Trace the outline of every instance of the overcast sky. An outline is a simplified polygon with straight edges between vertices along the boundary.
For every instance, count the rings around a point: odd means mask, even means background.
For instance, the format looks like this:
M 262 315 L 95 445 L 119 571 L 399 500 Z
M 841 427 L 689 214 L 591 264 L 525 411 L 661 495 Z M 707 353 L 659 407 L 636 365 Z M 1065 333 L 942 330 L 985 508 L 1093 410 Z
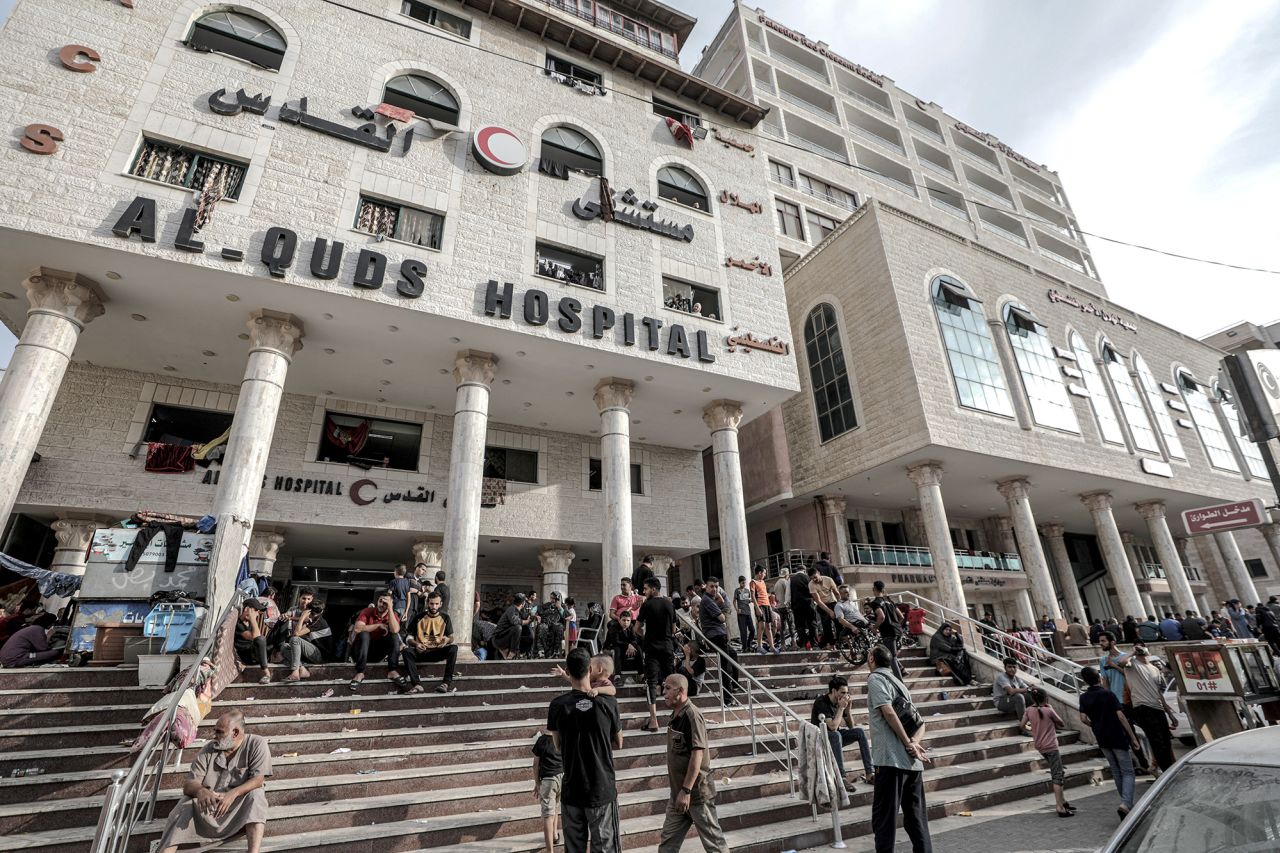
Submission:
M 1059 172 L 1083 230 L 1181 253 L 1280 271 L 1280 218 L 1271 192 L 1280 182 L 1280 0 L 1234 0 L 1214 3 L 1185 0 L 891 0 L 809 0 L 766 7 L 765 12 L 852 60 L 894 79 L 903 88 Z M 1197 337 L 1242 319 L 1265 322 L 1280 318 L 1280 275 L 1244 272 L 1169 258 L 1088 238 L 1099 271 L 1114 301 Z M 667 0 L 700 18 L 683 52 L 685 67 L 691 67 L 730 9 L 727 0 Z M 0 364 L 7 363 L 9 344 L 0 339 Z M 0 19 L 6 16 L 14 0 L 0 0 Z

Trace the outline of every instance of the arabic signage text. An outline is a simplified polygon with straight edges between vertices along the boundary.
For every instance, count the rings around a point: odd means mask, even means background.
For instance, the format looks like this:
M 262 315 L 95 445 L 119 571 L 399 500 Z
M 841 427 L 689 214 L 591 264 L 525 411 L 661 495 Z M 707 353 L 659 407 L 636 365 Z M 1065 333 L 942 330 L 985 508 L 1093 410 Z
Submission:
M 1050 289 L 1047 294 L 1048 299 L 1055 303 L 1060 303 L 1077 308 L 1084 313 L 1094 315 L 1106 322 L 1111 323 L 1132 332 L 1137 332 L 1136 324 L 1119 315 L 1110 313 L 1098 307 L 1091 302 L 1082 302 L 1073 295 L 1068 293 L 1064 293 L 1055 289 Z
M 758 202 L 747 202 L 742 200 L 737 193 L 730 192 L 727 190 L 722 190 L 720 194 L 719 200 L 721 204 L 730 205 L 742 208 L 750 213 L 757 214 L 762 213 L 762 204 Z
M 289 492 L 322 496 L 347 496 L 356 506 L 365 506 L 378 501 L 379 485 L 371 479 L 359 479 L 351 483 L 349 489 L 344 492 L 344 481 L 285 475 L 268 475 L 263 478 L 263 488 L 279 492 Z M 385 505 L 393 502 L 432 503 L 435 499 L 435 491 L 422 486 L 381 494 L 381 500 Z M 221 470 L 207 470 L 201 480 L 201 484 L 218 485 Z
M 1269 521 L 1262 499 L 1253 499 L 1188 510 L 1181 513 L 1188 536 L 1258 526 Z
M 664 219 L 655 220 L 654 213 L 657 209 L 657 204 L 651 201 L 641 202 L 632 189 L 628 188 L 620 195 L 615 191 L 610 191 L 610 197 L 625 205 L 640 207 L 650 212 L 643 215 L 636 211 L 618 207 L 612 209 L 611 220 L 641 230 L 649 231 L 658 235 L 691 243 L 695 235 L 692 224 L 678 225 Z M 577 218 L 587 221 L 606 217 L 601 204 L 588 196 L 573 201 L 572 212 Z M 600 182 L 598 178 L 590 192 L 598 192 Z
M 789 344 L 776 335 L 768 338 L 758 337 L 748 331 L 740 331 L 739 326 L 734 326 L 733 331 L 737 334 L 729 335 L 726 339 L 726 344 L 730 352 L 742 351 L 747 354 L 756 349 L 777 354 L 785 355 L 789 353 Z
M 757 20 L 767 27 L 825 57 L 858 75 L 863 77 L 878 86 L 883 87 L 883 78 L 879 75 L 862 66 L 852 62 L 817 44 L 798 32 L 792 30 L 760 13 Z
M 547 292 L 530 288 L 523 293 L 521 318 L 528 325 L 547 326 L 554 317 L 556 328 L 568 334 L 584 333 L 601 340 L 621 322 L 621 344 L 628 347 L 640 345 L 653 352 L 661 349 L 660 330 L 664 324 L 662 320 L 646 316 L 637 319 L 633 313 L 627 312 L 618 317 L 611 307 L 596 305 L 586 309 L 577 298 L 566 296 L 553 305 Z M 665 351 L 667 355 L 689 358 L 696 356 L 700 362 L 713 363 L 717 358 L 710 352 L 707 331 L 697 330 L 691 338 L 681 324 L 671 324 L 667 329 Z M 513 284 L 489 280 L 485 290 L 484 314 L 489 317 L 510 320 L 515 300 Z M 613 331 L 613 339 L 617 343 L 617 332 Z

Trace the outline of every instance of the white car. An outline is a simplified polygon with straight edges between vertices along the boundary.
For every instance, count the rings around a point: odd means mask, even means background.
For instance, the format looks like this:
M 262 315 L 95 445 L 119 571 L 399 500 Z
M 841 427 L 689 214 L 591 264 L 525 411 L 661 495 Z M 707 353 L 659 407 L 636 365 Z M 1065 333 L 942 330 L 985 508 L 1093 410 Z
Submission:
M 1153 784 L 1099 853 L 1274 853 L 1280 849 L 1280 733 L 1275 726 L 1242 732 L 1210 742 L 1187 754 Z

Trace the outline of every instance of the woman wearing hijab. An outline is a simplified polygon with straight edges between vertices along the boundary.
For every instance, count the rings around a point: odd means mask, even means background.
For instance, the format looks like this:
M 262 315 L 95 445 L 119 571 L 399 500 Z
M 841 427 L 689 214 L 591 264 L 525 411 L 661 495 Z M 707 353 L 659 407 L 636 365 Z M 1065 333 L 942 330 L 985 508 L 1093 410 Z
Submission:
M 932 637 L 929 648 L 929 658 L 941 675 L 950 675 L 959 686 L 968 685 L 972 680 L 972 673 L 970 661 L 959 633 L 951 623 L 943 623 L 939 631 Z

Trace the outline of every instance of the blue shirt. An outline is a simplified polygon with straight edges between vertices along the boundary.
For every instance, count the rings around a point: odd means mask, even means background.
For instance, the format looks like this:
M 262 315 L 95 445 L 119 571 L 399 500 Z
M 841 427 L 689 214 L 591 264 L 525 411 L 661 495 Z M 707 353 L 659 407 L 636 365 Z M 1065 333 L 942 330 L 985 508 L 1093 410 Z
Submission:
M 727 636 L 727 626 L 719 620 L 724 611 L 710 594 L 704 593 L 701 599 L 699 616 L 700 628 L 709 640 Z
M 1125 676 L 1122 670 L 1115 666 L 1107 666 L 1108 655 L 1100 656 L 1099 671 L 1105 684 L 1120 702 L 1124 702 Z M 1130 655 L 1124 654 L 1117 654 L 1114 659 L 1117 663 L 1127 660 Z
M 1176 620 L 1171 618 L 1160 621 L 1160 630 L 1165 641 L 1178 641 L 1183 639 L 1180 623 Z
M 1253 634 L 1249 627 L 1247 616 L 1247 612 L 1242 607 L 1239 611 L 1228 608 L 1227 612 L 1235 631 L 1237 638 L 1246 639 L 1252 638 Z

